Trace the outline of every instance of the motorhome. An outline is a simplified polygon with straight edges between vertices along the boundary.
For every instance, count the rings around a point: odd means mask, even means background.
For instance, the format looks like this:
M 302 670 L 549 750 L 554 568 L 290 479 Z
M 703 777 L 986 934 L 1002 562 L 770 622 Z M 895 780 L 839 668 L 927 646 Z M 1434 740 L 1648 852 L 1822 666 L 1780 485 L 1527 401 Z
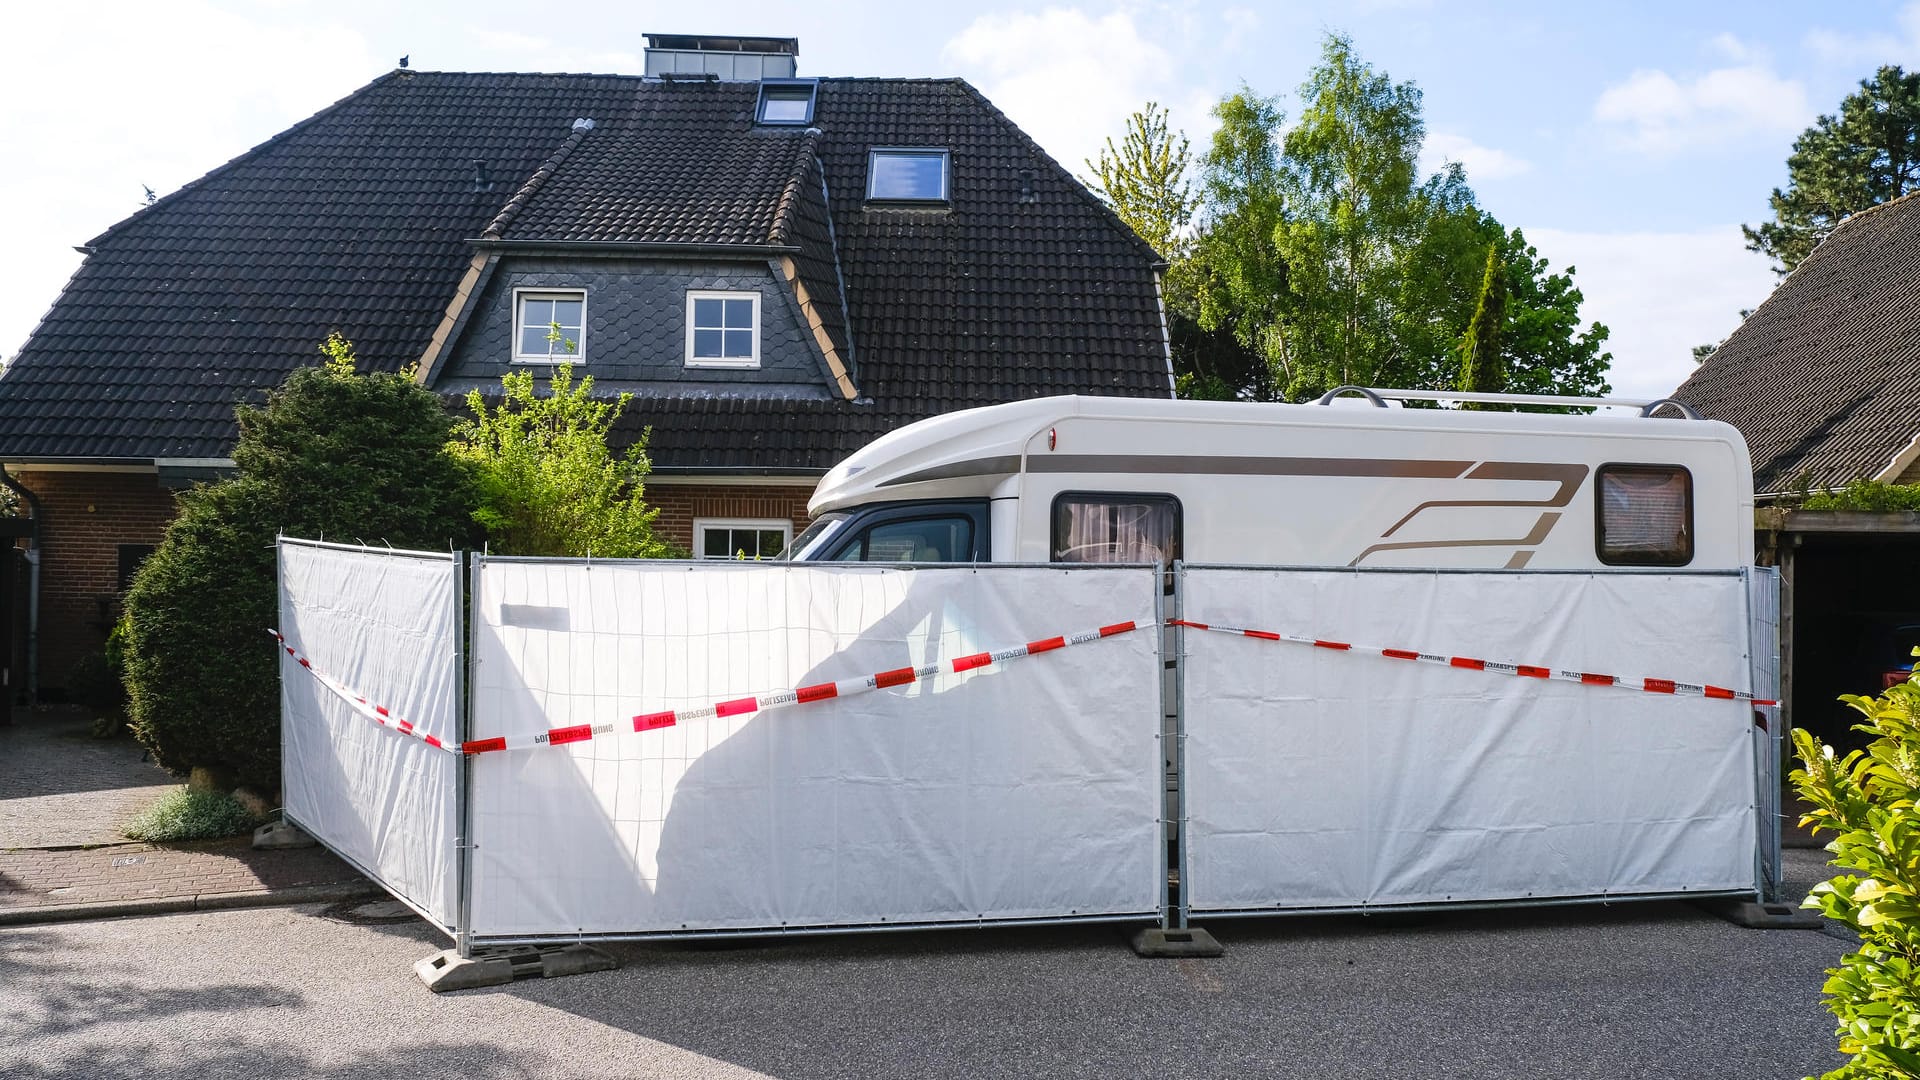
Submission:
M 790 545 L 788 558 L 807 561 L 932 562 L 1191 562 L 1302 566 L 1557 570 L 1647 567 L 1733 570 L 1752 563 L 1752 479 L 1747 445 L 1737 429 L 1673 404 L 1479 394 L 1503 405 L 1617 406 L 1594 414 L 1397 407 L 1395 399 L 1445 396 L 1354 389 L 1362 398 L 1328 396 L 1308 405 L 1075 396 L 1048 397 L 951 413 L 891 431 L 828 472 L 808 505 L 815 522 Z M 1672 406 L 1678 418 L 1656 415 L 1660 404 Z

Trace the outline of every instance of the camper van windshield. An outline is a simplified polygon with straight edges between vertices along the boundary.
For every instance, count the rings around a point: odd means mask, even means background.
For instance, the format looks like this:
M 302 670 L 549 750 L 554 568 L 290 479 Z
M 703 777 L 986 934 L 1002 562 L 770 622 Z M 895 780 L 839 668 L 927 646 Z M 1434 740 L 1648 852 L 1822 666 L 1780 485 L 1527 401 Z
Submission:
M 823 515 L 812 523 L 789 544 L 775 559 L 782 561 L 792 561 L 806 559 L 810 549 L 816 546 L 849 516 L 844 513 L 829 513 Z

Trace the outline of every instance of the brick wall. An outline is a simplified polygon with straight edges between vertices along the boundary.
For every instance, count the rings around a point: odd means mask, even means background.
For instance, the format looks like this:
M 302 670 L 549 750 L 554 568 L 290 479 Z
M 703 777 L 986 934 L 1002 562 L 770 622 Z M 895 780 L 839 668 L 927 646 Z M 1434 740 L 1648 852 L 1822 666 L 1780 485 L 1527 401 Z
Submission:
M 160 486 L 154 473 L 30 471 L 23 467 L 13 473 L 21 484 L 37 496 L 41 504 L 41 595 L 38 681 L 43 690 L 63 688 L 76 660 L 101 648 L 117 606 L 120 544 L 157 545 L 177 509 L 173 493 Z
M 718 518 L 735 519 L 784 519 L 792 521 L 795 536 L 809 524 L 806 505 L 814 490 L 813 485 L 732 485 L 662 484 L 647 485 L 645 495 L 648 504 L 661 510 L 655 526 L 658 535 L 688 551 L 694 548 L 693 524 L 696 519 Z

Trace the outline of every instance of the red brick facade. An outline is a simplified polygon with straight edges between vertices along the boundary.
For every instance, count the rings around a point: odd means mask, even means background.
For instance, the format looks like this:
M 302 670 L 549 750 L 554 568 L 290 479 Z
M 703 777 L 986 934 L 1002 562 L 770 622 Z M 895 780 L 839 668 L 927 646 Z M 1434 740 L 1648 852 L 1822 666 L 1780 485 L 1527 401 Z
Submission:
M 117 608 L 120 544 L 157 545 L 177 510 L 173 492 L 161 486 L 153 472 L 33 471 L 30 466 L 18 466 L 12 475 L 40 501 L 41 586 L 38 679 L 43 689 L 64 687 L 75 662 L 101 648 Z
M 42 556 L 39 682 L 43 689 L 62 689 L 76 661 L 100 649 L 117 607 L 120 544 L 157 545 L 177 509 L 173 493 L 160 486 L 154 473 L 58 471 L 33 471 L 23 466 L 13 475 L 41 501 Z M 691 552 L 695 519 L 791 520 L 795 535 L 809 523 L 805 507 L 814 485 L 713 485 L 654 483 L 647 487 L 648 503 L 661 509 L 656 527 L 661 536 Z
M 814 490 L 814 482 L 797 485 L 713 485 L 664 483 L 654 482 L 646 487 L 646 502 L 661 511 L 654 527 L 658 535 L 688 551 L 694 551 L 694 523 L 696 519 L 791 520 L 795 536 L 809 524 L 806 505 Z

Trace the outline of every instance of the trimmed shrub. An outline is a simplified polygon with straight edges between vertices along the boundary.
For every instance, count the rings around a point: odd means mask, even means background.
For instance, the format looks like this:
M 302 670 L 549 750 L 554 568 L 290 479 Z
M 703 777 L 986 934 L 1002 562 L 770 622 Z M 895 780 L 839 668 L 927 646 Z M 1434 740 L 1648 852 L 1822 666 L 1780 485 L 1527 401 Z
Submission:
M 259 824 L 259 820 L 231 795 L 224 792 L 198 790 L 182 787 L 168 792 L 157 801 L 134 817 L 123 833 L 133 840 L 157 843 L 221 838 L 246 834 Z
M 132 731 L 161 764 L 178 775 L 203 766 L 225 780 L 277 791 L 279 771 L 277 654 L 265 632 L 276 623 L 275 540 L 277 533 L 436 550 L 468 543 L 472 534 L 470 473 L 444 450 L 454 423 L 438 397 L 402 374 L 356 375 L 350 344 L 336 334 L 322 347 L 328 363 L 294 372 L 263 406 L 238 408 L 237 476 L 183 493 L 179 514 L 127 593 L 127 675 Z
M 1842 699 L 1866 717 L 1856 728 L 1874 737 L 1866 749 L 1839 756 L 1804 730 L 1793 730 L 1796 753 L 1804 767 L 1791 774 L 1795 788 L 1813 808 L 1801 821 L 1818 832 L 1835 834 L 1827 846 L 1835 866 L 1851 871 L 1815 886 L 1805 905 L 1846 924 L 1860 936 L 1860 949 L 1843 957 L 1824 985 L 1827 1006 L 1839 1020 L 1839 1051 L 1854 1056 L 1846 1066 L 1825 1075 L 1832 1080 L 1874 1077 L 1920 1077 L 1920 819 L 1915 816 L 1915 798 L 1920 795 L 1920 686 L 1908 680 L 1875 697 L 1848 695 Z

